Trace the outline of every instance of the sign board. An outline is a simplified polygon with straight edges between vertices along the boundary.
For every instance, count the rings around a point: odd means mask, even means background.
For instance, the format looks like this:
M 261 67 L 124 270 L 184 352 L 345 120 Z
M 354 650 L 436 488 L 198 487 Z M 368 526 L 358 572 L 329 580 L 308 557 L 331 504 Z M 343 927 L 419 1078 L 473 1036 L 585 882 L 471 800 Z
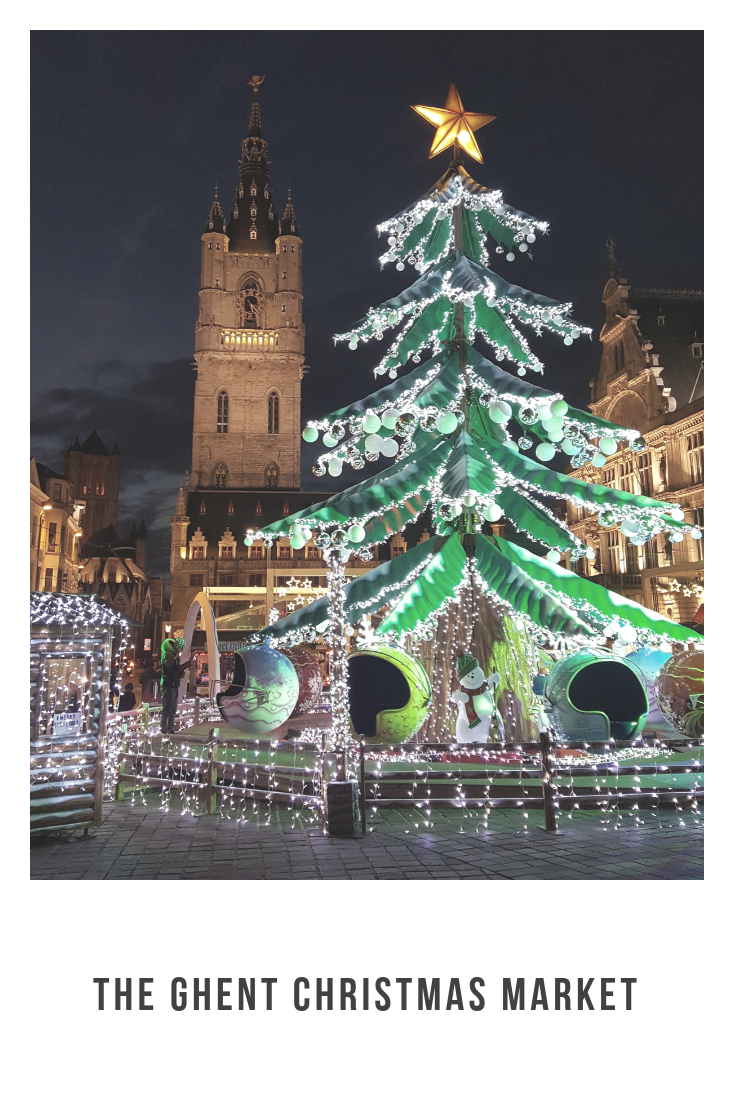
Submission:
M 53 718 L 53 735 L 63 737 L 73 737 L 79 734 L 81 726 L 82 714 L 81 712 L 56 713 Z
M 144 651 L 150 651 L 151 649 L 151 640 L 150 638 L 146 638 L 145 640 L 144 638 L 144 648 L 143 646 Z

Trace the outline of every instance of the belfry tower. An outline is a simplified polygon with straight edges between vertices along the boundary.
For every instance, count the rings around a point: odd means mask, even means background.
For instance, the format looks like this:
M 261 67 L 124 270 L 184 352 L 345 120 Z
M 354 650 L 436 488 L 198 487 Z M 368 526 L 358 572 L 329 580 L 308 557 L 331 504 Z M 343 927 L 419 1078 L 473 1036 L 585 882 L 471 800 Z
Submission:
M 202 235 L 201 278 L 195 348 L 197 372 L 192 443 L 191 489 L 300 489 L 300 396 L 304 367 L 304 328 L 302 318 L 302 243 L 290 194 L 280 223 L 276 214 L 269 178 L 268 143 L 262 138 L 258 87 L 264 78 L 252 77 L 253 95 L 248 137 L 243 141 L 234 206 L 226 226 L 217 191 Z

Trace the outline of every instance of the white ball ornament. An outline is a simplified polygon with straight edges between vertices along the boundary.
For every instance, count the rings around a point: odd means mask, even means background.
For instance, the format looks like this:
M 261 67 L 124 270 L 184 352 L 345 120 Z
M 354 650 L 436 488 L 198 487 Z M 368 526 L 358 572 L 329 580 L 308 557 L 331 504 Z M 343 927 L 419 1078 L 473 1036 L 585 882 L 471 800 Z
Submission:
M 391 458 L 398 454 L 399 448 L 398 442 L 392 438 L 385 439 L 381 439 L 380 449 L 383 455 L 389 458 Z
M 527 242 L 532 244 L 536 241 L 536 237 L 534 233 L 529 233 L 526 237 Z
M 325 433 L 323 440 L 323 444 L 326 448 L 330 449 L 336 446 L 338 442 L 336 438 L 329 433 Z
M 596 551 L 592 548 L 587 548 L 585 555 L 586 559 L 590 561 L 594 561 L 596 557 Z
M 506 260 L 511 262 L 515 260 L 515 254 L 511 251 L 506 254 Z
M 491 523 L 496 523 L 503 517 L 503 509 L 498 504 L 493 502 L 480 511 L 484 519 Z
M 521 366 L 517 370 L 517 374 L 522 377 L 526 375 L 526 368 Z
M 350 350 L 354 350 L 357 349 L 357 341 L 353 339 L 354 340 L 350 340 L 348 346 Z
M 524 242 L 520 244 L 519 244 L 518 248 L 519 252 L 524 253 L 528 251 L 528 246 L 529 245 Z
M 621 525 L 621 530 L 625 536 L 636 537 L 640 534 L 640 526 L 638 522 L 632 519 L 625 519 Z
M 564 440 L 564 432 L 562 428 L 547 430 L 548 439 L 556 444 Z
M 380 454 L 382 442 L 382 437 L 371 434 L 366 437 L 365 442 L 365 451 L 368 452 Z
M 509 403 L 501 400 L 492 403 L 489 407 L 489 415 L 492 420 L 497 423 L 504 423 L 508 421 L 512 415 L 512 408 Z
M 576 454 L 580 450 L 580 446 L 578 442 L 569 439 L 565 437 L 562 441 L 561 444 L 562 451 L 569 456 Z
M 543 462 L 547 462 L 551 460 L 556 453 L 556 449 L 552 443 L 543 442 L 536 447 L 535 453 L 538 459 Z
M 436 425 L 438 431 L 444 434 L 450 434 L 458 427 L 458 421 L 456 416 L 452 411 L 448 411 L 443 413 L 437 418 Z
M 625 624 L 620 629 L 618 637 L 620 641 L 627 644 L 631 644 L 637 642 L 637 631 L 631 624 Z
M 591 461 L 592 465 L 598 468 L 604 467 L 606 461 L 606 457 L 600 452 L 596 452 L 592 457 Z
M 567 336 L 564 337 L 564 341 L 563 343 L 567 346 L 573 345 L 573 341 L 571 337 L 567 335 Z
M 249 536 L 245 536 L 243 541 L 245 546 L 249 547 L 253 545 L 253 538 Z
M 519 447 L 517 443 L 513 439 L 509 438 L 502 442 L 505 446 L 511 450 L 519 451 Z
M 684 512 L 678 507 L 669 510 L 669 514 L 672 519 L 680 521 L 684 519 Z
M 363 418 L 362 423 L 362 427 L 365 432 L 369 434 L 375 433 L 381 428 L 381 419 L 373 412 L 368 412 Z
M 552 416 L 551 409 L 549 404 L 545 403 L 537 406 L 536 411 L 538 419 L 542 421 L 547 420 Z
M 552 415 L 550 417 L 543 419 L 542 424 L 544 430 L 550 433 L 562 430 L 563 428 L 563 419 Z
M 328 467 L 329 474 L 334 477 L 341 475 L 343 465 L 342 460 L 334 457 L 329 460 Z
M 388 238 L 388 243 L 391 247 L 397 243 L 397 238 L 393 235 Z
M 601 452 L 606 456 L 610 456 L 616 453 L 618 446 L 616 440 L 612 437 L 606 436 L 601 438 L 598 445 Z
M 552 548 L 548 551 L 546 555 L 546 559 L 550 562 L 555 564 L 559 562 L 561 558 L 561 556 L 558 550 Z
M 356 544 L 362 542 L 365 537 L 365 530 L 363 526 L 357 523 L 348 528 L 347 535 L 349 541 Z
M 690 533 L 692 539 L 699 540 L 702 538 L 702 531 L 699 529 L 693 529 Z
M 297 549 L 303 548 L 306 542 L 301 533 L 299 533 L 292 536 L 289 541 L 292 548 Z
M 452 503 L 449 507 L 450 514 L 454 519 L 462 514 L 462 506 L 458 503 Z
M 672 532 L 669 536 L 670 542 L 675 543 L 682 542 L 684 538 L 683 533 L 679 532 Z
M 390 407 L 383 411 L 381 418 L 381 422 L 384 427 L 390 431 L 394 429 L 399 416 L 400 416 L 399 411 L 394 408 Z
M 396 270 L 399 271 L 403 271 L 405 267 L 404 263 L 400 260 L 396 265 Z
M 312 426 L 307 426 L 302 433 L 303 440 L 307 443 L 314 443 L 318 438 L 318 430 Z
M 550 406 L 550 410 L 553 417 L 562 417 L 567 413 L 569 408 L 567 403 L 562 399 L 555 399 Z
M 580 335 L 580 330 L 578 329 L 574 329 L 570 334 L 573 340 L 579 339 Z

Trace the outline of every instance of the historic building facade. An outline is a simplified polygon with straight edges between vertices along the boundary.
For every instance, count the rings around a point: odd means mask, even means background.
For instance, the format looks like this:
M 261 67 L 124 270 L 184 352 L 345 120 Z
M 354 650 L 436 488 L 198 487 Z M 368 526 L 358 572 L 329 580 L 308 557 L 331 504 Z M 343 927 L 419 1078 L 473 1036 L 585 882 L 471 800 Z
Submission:
M 31 508 L 30 547 L 30 591 L 77 592 L 78 584 L 80 542 L 85 504 L 75 497 L 73 482 L 32 458 L 30 462 L 30 504 Z
M 610 421 L 640 431 L 647 445 L 646 452 L 634 453 L 626 448 L 620 449 L 599 469 L 589 464 L 574 474 L 585 479 L 669 502 L 682 508 L 686 519 L 704 528 L 704 353 L 702 292 L 630 287 L 614 266 L 603 293 L 605 321 L 601 331 L 602 353 L 599 374 L 590 383 L 592 412 Z M 566 507 L 566 520 L 577 535 L 598 552 L 595 561 L 579 560 L 574 567 L 599 583 L 681 622 L 692 623 L 703 619 L 704 539 L 695 540 L 688 534 L 681 543 L 671 543 L 662 535 L 640 547 L 629 542 L 618 527 L 602 529 L 593 515 L 572 505 Z
M 68 450 L 64 459 L 64 475 L 73 486 L 75 499 L 84 503 L 85 507 L 82 518 L 84 538 L 88 539 L 101 529 L 116 525 L 119 499 L 120 469 L 120 452 L 116 442 L 110 451 L 94 429 L 82 445 L 77 438 Z
M 312 543 L 297 551 L 284 539 L 271 548 L 243 546 L 244 535 L 329 495 L 300 490 L 301 382 L 305 374 L 302 305 L 302 241 L 290 193 L 281 217 L 277 217 L 257 94 L 258 78 L 252 78 L 255 90 L 247 138 L 243 142 L 234 205 L 226 225 L 219 199 L 215 196 L 202 237 L 199 313 L 195 331 L 196 386 L 193 424 L 191 476 L 180 488 L 171 525 L 171 620 L 173 632 L 182 628 L 192 598 L 203 589 L 214 603 L 222 639 L 266 625 L 274 605 L 284 612 L 326 590 L 326 567 L 321 553 Z M 348 565 L 347 574 L 360 574 L 373 565 L 354 558 Z
M 142 659 L 148 653 L 156 655 L 165 631 L 164 621 L 168 611 L 163 579 L 149 576 L 146 571 L 147 546 L 148 538 L 145 522 L 141 522 L 140 527 L 133 524 L 124 536 L 120 537 L 115 527 L 111 525 L 99 531 L 82 545 L 79 570 L 79 588 L 82 592 L 95 594 L 106 603 L 127 617 L 130 622 L 131 642 L 137 658 Z

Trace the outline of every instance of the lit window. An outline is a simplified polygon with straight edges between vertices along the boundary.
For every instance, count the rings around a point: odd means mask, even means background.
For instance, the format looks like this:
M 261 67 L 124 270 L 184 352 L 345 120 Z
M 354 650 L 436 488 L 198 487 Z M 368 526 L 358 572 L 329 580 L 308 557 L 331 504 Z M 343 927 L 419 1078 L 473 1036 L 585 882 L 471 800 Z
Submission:
M 251 196 L 256 196 L 257 194 L 257 187 L 255 183 L 253 182 L 251 186 L 250 191 Z
M 232 544 L 224 544 L 221 548 L 221 558 L 225 559 L 230 559 L 234 558 L 234 548 Z
M 203 515 L 206 514 L 206 502 L 207 501 L 203 500 L 200 503 L 199 513 Z
M 223 391 L 218 395 L 217 416 L 217 432 L 225 435 L 228 431 L 228 414 L 229 402 L 227 393 Z
M 204 559 L 204 545 L 196 545 L 192 547 L 192 559 Z
M 271 489 L 278 489 L 279 469 L 275 463 L 270 463 L 265 470 L 265 478 L 266 488 Z
M 228 505 L 228 513 L 229 515 L 233 515 L 235 510 L 234 509 L 234 505 L 233 501 L 230 501 Z
M 255 226 L 253 226 L 250 231 L 250 239 L 252 240 L 256 240 L 257 238 L 257 230 Z
M 285 501 L 283 507 L 283 515 L 285 516 L 289 515 L 290 511 L 290 509 L 288 501 Z
M 268 401 L 268 434 L 278 434 L 279 430 L 279 399 L 277 394 L 274 390 L 269 396 Z
M 696 484 L 704 482 L 704 434 L 702 430 L 686 437 L 686 443 L 687 457 L 691 484 Z
M 227 470 L 225 464 L 221 463 L 217 465 L 214 471 L 214 482 L 215 488 L 221 489 L 226 488 Z
M 258 501 L 256 505 L 256 507 L 255 511 L 256 515 L 262 515 L 262 505 L 260 501 Z

